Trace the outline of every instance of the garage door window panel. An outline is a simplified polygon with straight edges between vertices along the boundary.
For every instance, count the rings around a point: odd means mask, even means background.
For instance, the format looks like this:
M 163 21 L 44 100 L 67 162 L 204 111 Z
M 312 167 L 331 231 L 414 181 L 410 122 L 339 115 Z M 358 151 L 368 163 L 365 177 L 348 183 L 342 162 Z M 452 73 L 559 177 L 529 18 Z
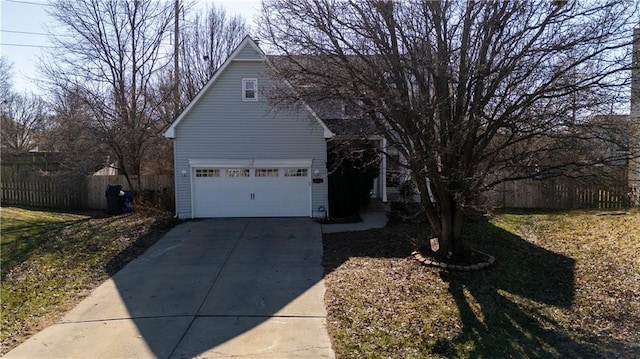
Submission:
M 255 169 L 255 177 L 279 177 L 279 169 L 269 168 L 257 168 L 259 169 Z
M 249 177 L 249 169 L 236 169 L 230 168 L 232 169 L 226 169 L 226 177 L 236 178 L 245 177 Z
M 288 168 L 286 169 L 285 170 L 285 177 L 307 177 L 308 175 L 308 169 L 306 168 Z
M 196 169 L 196 177 L 220 177 L 220 170 L 218 169 Z

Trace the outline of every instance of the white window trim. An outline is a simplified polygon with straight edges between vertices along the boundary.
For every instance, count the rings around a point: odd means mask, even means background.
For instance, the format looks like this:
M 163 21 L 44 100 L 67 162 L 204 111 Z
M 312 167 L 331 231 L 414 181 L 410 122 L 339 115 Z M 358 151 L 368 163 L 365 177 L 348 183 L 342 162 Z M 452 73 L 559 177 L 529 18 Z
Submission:
M 241 95 L 242 97 L 242 101 L 247 102 L 253 102 L 258 101 L 258 82 L 257 78 L 243 78 L 242 81 L 242 91 Z M 255 94 L 254 98 L 247 98 L 246 95 L 246 84 L 248 83 L 254 83 L 254 94 Z

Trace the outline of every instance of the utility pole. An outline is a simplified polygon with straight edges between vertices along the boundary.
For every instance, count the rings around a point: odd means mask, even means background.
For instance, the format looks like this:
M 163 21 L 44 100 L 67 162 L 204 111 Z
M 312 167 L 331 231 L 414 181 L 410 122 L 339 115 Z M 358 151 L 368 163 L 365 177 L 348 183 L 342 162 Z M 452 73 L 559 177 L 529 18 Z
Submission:
M 174 85 L 173 89 L 174 101 L 174 120 L 178 117 L 179 107 L 180 107 L 179 98 L 180 100 L 179 92 L 180 88 L 179 65 L 179 13 L 180 7 L 179 0 L 175 0 L 175 6 L 174 13 L 175 17 L 174 22 Z
M 630 153 L 635 157 L 631 159 L 628 171 L 629 184 L 631 188 L 633 201 L 636 206 L 640 206 L 640 28 L 635 28 L 633 36 L 631 82 L 630 116 L 631 130 L 629 147 Z

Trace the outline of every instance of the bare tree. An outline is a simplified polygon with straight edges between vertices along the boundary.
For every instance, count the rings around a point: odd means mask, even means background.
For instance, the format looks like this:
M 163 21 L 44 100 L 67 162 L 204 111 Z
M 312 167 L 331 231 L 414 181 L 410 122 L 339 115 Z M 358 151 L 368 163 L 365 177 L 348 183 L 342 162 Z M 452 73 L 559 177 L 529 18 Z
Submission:
M 247 34 L 248 30 L 244 18 L 238 15 L 228 16 L 225 10 L 222 6 L 217 7 L 213 4 L 207 6 L 203 12 L 194 12 L 193 16 L 189 17 L 185 26 L 181 31 L 181 79 L 183 99 L 186 103 L 193 99 L 200 90 L 212 76 L 216 69 L 221 65 Z
M 62 91 L 52 94 L 51 107 L 52 114 L 48 128 L 42 137 L 43 144 L 46 148 L 62 154 L 61 158 L 60 175 L 69 177 L 90 175 L 99 169 L 112 164 L 110 147 L 101 140 L 101 131 L 94 128 L 93 112 L 82 98 L 76 96 L 74 91 Z
M 6 57 L 0 55 L 0 98 L 3 102 L 7 98 L 11 90 L 12 86 L 12 65 Z
M 575 151 L 577 144 L 587 150 L 592 138 L 606 139 L 585 119 L 588 115 L 605 112 L 628 99 L 631 32 L 638 19 L 637 3 L 617 0 L 602 2 L 556 1 L 540 2 L 403 1 L 267 0 L 263 3 L 261 38 L 269 41 L 272 50 L 282 55 L 274 63 L 276 74 L 295 86 L 296 91 L 274 91 L 274 103 L 304 99 L 313 102 L 341 99 L 360 112 L 360 116 L 375 122 L 378 130 L 403 157 L 431 228 L 440 241 L 438 255 L 446 258 L 463 254 L 462 234 L 467 210 L 477 204 L 482 193 L 500 182 L 536 176 L 577 175 L 583 169 L 630 155 L 599 156 L 584 150 L 579 157 L 558 155 Z
M 3 100 L 1 111 L 1 146 L 3 154 L 10 154 L 14 155 L 26 153 L 34 149 L 37 145 L 36 138 L 43 128 L 45 121 L 46 109 L 45 102 L 38 96 L 31 94 L 21 94 L 9 92 Z
M 100 134 L 100 140 L 109 146 L 115 157 L 118 169 L 125 175 L 130 186 L 136 191 L 140 183 L 132 183 L 131 176 L 140 174 L 141 162 L 152 141 L 167 126 L 168 121 L 158 113 L 159 105 L 170 99 L 159 98 L 155 87 L 162 72 L 171 59 L 171 49 L 166 48 L 168 33 L 174 17 L 172 3 L 165 1 L 109 0 L 56 0 L 51 3 L 50 14 L 59 24 L 56 33 L 65 35 L 52 37 L 53 45 L 57 48 L 42 60 L 42 68 L 50 84 L 60 92 L 66 92 L 81 100 L 92 113 L 90 126 Z

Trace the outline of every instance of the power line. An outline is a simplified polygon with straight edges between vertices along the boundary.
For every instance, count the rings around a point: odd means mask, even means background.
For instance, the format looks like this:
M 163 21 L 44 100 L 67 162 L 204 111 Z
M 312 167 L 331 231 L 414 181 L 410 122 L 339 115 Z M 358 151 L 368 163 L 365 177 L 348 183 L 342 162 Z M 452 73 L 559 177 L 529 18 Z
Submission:
M 0 28 L 0 32 L 13 33 L 21 34 L 40 35 L 48 36 L 49 34 L 37 32 L 22 31 L 10 30 L 1 30 Z
M 13 46 L 22 47 L 41 48 L 58 48 L 54 46 L 40 45 L 35 45 L 23 44 L 5 43 L 0 43 L 1 46 Z
M 32 2 L 28 1 L 14 0 L 4 0 L 4 1 L 16 3 L 33 5 L 44 6 L 52 6 L 51 4 L 45 3 Z
M 46 36 L 61 37 L 71 37 L 70 35 L 52 34 L 37 32 L 22 31 L 12 30 L 4 30 L 0 29 L 0 32 L 13 33 L 19 34 L 38 35 Z

